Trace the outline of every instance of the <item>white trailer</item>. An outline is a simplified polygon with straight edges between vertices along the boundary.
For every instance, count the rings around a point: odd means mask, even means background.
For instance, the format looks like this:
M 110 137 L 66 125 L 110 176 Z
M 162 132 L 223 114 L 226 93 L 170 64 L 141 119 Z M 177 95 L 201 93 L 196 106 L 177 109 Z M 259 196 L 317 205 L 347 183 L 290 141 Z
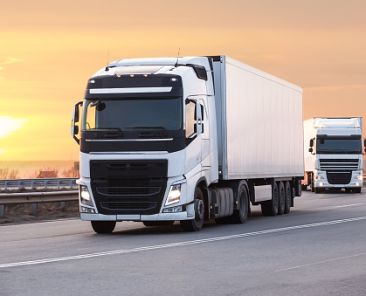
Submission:
M 112 232 L 117 221 L 141 221 L 146 225 L 169 224 L 179 220 L 184 230 L 200 230 L 205 222 L 214 219 L 218 222 L 245 222 L 250 211 L 250 205 L 261 205 L 262 213 L 266 215 L 287 214 L 294 203 L 294 197 L 300 195 L 304 169 L 303 154 L 302 88 L 224 56 L 198 57 L 147 59 L 127 59 L 114 62 L 99 71 L 89 79 L 84 101 L 75 105 L 72 132 L 73 137 L 80 145 L 80 204 L 81 218 L 92 222 L 93 229 L 98 233 Z
M 340 189 L 344 188 L 348 192 L 353 192 L 360 193 L 363 185 L 363 170 L 362 147 L 362 117 L 349 117 L 345 118 L 314 118 L 304 121 L 304 148 L 305 170 L 305 177 L 303 181 L 303 190 L 309 186 L 313 192 L 318 193 L 323 192 L 327 189 Z

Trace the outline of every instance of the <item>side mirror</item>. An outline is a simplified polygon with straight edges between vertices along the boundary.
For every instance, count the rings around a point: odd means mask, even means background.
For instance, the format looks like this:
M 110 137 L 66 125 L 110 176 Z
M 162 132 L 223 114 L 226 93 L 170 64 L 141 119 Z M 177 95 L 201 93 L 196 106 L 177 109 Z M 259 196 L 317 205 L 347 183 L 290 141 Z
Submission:
M 312 147 L 314 146 L 314 139 L 310 139 L 310 141 L 309 146 Z
M 313 153 L 313 148 L 311 146 L 308 151 L 311 153 Z
M 79 102 L 74 105 L 74 106 L 72 118 L 71 125 L 71 134 L 75 141 L 79 144 L 80 142 L 80 140 L 77 135 L 79 134 L 79 130 L 80 112 L 80 106 L 82 106 L 82 102 Z
M 365 138 L 363 142 L 364 146 L 364 151 L 366 154 L 366 140 Z

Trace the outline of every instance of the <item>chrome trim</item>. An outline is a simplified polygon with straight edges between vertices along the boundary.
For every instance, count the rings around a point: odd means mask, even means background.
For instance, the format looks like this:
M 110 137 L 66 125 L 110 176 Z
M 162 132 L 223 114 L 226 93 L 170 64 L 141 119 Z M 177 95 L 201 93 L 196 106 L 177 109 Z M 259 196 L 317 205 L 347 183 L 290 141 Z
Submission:
M 104 94 L 123 93 L 153 93 L 170 92 L 172 89 L 172 87 L 133 87 L 131 88 L 107 88 L 89 89 L 89 93 L 92 94 Z

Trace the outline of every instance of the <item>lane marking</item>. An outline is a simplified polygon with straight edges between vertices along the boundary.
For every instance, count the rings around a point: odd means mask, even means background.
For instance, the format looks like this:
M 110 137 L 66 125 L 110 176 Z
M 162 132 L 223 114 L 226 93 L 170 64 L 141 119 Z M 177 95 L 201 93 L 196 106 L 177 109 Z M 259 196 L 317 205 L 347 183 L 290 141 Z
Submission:
M 356 206 L 363 205 L 363 203 L 352 203 L 354 204 L 350 204 L 342 205 L 334 206 L 334 208 L 343 208 Z
M 280 269 L 274 271 L 276 272 L 281 272 L 293 270 L 302 268 L 307 267 L 329 263 L 344 260 L 358 257 L 366 255 L 366 252 L 362 252 L 357 254 L 339 257 L 332 258 L 316 262 L 300 265 L 295 266 L 287 268 L 284 268 Z
M 366 216 L 343 219 L 299 225 L 280 228 L 270 229 L 245 233 L 223 236 L 214 237 L 203 239 L 194 240 L 178 242 L 140 247 L 129 249 L 119 249 L 110 251 L 90 253 L 79 255 L 49 258 L 34 260 L 0 264 L 0 269 L 15 267 L 36 265 L 43 264 L 76 260 L 86 259 L 98 257 L 129 254 L 140 252 L 162 249 L 179 247 L 228 240 L 255 236 L 289 231 L 294 230 L 341 224 L 366 220 Z

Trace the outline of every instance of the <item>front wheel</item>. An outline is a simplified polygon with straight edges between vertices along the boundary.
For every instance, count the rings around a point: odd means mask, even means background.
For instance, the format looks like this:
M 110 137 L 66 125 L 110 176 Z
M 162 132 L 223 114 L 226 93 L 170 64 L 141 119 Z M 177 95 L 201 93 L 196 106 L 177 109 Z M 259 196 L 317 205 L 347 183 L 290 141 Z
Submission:
M 91 224 L 93 229 L 96 233 L 101 234 L 112 233 L 115 227 L 116 223 L 116 221 L 91 221 Z
M 193 220 L 184 220 L 180 221 L 181 228 L 185 231 L 197 231 L 201 230 L 204 224 L 205 211 L 204 198 L 203 194 L 201 189 L 197 187 L 195 191 L 194 206 L 195 216 Z

